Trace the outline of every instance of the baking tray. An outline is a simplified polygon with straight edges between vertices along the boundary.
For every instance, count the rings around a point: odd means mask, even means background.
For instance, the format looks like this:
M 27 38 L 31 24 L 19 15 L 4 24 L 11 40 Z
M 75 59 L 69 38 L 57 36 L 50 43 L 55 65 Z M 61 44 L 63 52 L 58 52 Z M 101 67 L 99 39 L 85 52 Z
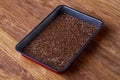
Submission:
M 45 19 L 32 30 L 29 34 L 16 45 L 16 47 L 15 47 L 18 52 L 19 52 L 25 57 L 35 62 L 36 63 L 37 63 L 47 68 L 48 69 L 57 73 L 60 73 L 66 70 L 71 64 L 78 56 L 88 44 L 93 38 L 100 30 L 103 26 L 103 22 L 100 20 L 89 15 L 82 12 L 69 7 L 65 5 L 60 5 L 52 11 Z M 27 44 L 31 42 L 46 26 L 50 24 L 49 23 L 60 13 L 65 13 L 75 17 L 79 19 L 87 22 L 96 26 L 97 28 L 97 29 L 90 37 L 87 41 L 82 47 L 82 48 L 79 49 L 78 53 L 74 55 L 74 56 L 65 67 L 60 70 L 56 70 L 55 68 L 51 67 L 45 63 L 40 61 L 41 60 L 38 60 L 33 57 L 29 55 L 24 53 L 23 50 Z

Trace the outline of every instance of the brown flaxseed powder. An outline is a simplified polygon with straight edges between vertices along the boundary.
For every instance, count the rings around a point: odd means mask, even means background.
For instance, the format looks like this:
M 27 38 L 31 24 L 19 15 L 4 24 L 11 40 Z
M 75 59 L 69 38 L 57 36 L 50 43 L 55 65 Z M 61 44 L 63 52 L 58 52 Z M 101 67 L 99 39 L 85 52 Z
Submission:
M 70 61 L 80 48 L 84 45 L 91 35 L 95 32 L 96 28 L 96 27 L 88 23 L 78 19 L 72 16 L 65 14 L 63 14 L 61 13 L 38 35 L 31 43 L 27 45 L 23 51 L 27 54 L 28 54 L 34 57 L 34 58 L 38 59 L 52 67 L 53 67 L 58 70 L 63 68 Z

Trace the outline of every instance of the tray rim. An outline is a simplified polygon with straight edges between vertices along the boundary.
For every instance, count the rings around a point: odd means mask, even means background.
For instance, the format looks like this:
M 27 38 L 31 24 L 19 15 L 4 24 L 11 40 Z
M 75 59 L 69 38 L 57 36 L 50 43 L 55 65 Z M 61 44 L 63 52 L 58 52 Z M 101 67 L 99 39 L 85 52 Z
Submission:
M 18 43 L 15 47 L 16 51 L 17 51 L 23 56 L 35 62 L 36 63 L 37 63 L 50 70 L 54 72 L 59 73 L 64 72 L 73 62 L 80 54 L 83 50 L 90 42 L 98 32 L 102 29 L 103 25 L 103 21 L 90 15 L 85 13 L 72 8 L 65 5 L 61 5 L 57 6 L 45 19 L 44 17 L 44 21 L 43 19 L 34 29 L 31 30 L 33 31 L 30 32 L 19 42 Z M 58 70 L 46 64 L 45 63 L 38 60 L 30 56 L 25 54 L 25 53 L 18 49 L 19 45 L 31 34 L 32 34 L 35 29 L 36 31 L 37 26 L 38 28 L 40 24 L 41 26 L 41 22 L 42 23 L 53 13 L 55 12 L 53 11 L 57 11 L 55 10 L 62 8 L 60 7 L 65 7 L 69 8 L 78 12 L 86 15 L 97 20 L 101 22 L 101 27 L 100 25 L 99 29 L 96 30 L 92 35 L 86 42 L 82 47 L 83 48 L 80 48 L 77 54 L 78 55 L 76 55 L 72 58 L 71 59 L 68 64 L 64 65 L 66 66 L 60 70 Z

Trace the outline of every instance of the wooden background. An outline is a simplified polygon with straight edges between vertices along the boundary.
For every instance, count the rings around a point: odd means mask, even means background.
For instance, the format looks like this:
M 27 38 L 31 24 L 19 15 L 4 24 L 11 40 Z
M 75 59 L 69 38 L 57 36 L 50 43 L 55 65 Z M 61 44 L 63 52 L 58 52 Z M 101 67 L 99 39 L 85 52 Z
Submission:
M 0 80 L 120 80 L 120 0 L 0 0 Z M 97 35 L 94 39 L 81 54 L 65 73 L 59 75 L 48 70 L 30 61 L 23 57 L 15 51 L 15 45 L 27 34 L 41 21 L 57 6 L 61 4 L 64 4 L 91 15 L 98 18 L 102 19 L 104 22 L 104 27 Z

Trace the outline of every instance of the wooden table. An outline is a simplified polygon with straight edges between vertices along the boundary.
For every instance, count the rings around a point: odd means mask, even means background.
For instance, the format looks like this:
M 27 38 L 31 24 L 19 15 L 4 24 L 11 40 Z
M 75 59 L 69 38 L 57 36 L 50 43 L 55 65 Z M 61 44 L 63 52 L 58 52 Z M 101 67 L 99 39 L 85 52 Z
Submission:
M 0 80 L 120 80 L 120 0 L 69 0 L 0 0 Z M 15 49 L 15 45 L 27 34 L 41 21 L 57 6 L 61 4 L 64 4 L 72 7 L 76 9 L 89 14 L 95 17 L 102 19 L 104 22 L 104 27 L 81 54 L 70 67 L 67 71 L 61 74 L 57 74 L 50 71 L 44 68 L 21 56 Z

